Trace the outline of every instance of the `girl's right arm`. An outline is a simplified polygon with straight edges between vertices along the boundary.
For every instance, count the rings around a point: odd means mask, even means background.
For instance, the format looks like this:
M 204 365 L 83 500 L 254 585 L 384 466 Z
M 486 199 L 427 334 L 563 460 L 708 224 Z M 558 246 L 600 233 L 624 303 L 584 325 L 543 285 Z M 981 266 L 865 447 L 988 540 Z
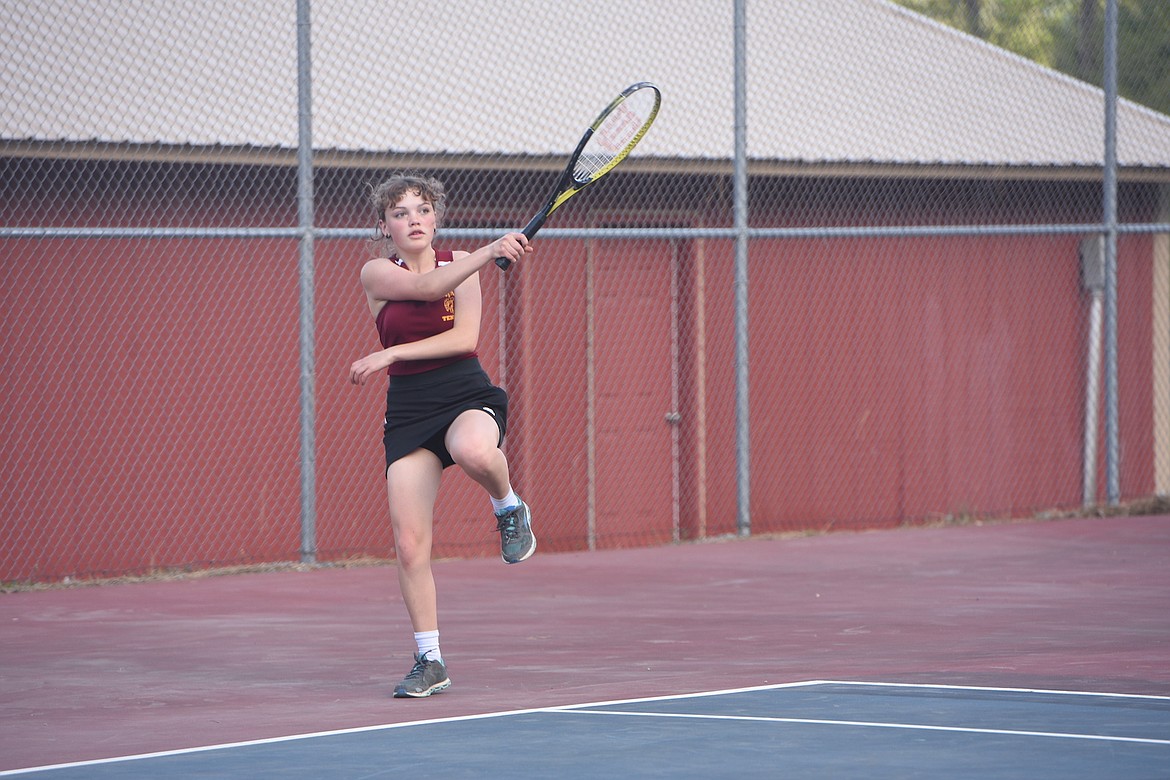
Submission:
M 415 300 L 430 301 L 440 299 L 497 257 L 505 257 L 515 262 L 531 251 L 527 238 L 521 233 L 509 233 L 493 242 L 470 253 L 457 255 L 453 261 L 424 274 L 415 274 L 386 258 L 371 259 L 361 270 L 361 281 L 368 298 L 372 301 L 401 300 Z

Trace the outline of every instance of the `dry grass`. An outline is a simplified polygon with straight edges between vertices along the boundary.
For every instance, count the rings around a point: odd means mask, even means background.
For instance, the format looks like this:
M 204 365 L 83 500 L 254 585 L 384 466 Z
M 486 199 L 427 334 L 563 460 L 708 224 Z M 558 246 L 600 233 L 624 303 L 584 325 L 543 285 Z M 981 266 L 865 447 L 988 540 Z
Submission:
M 394 560 L 369 556 L 355 556 L 346 559 L 321 563 L 277 562 L 232 565 L 198 564 L 156 569 L 141 573 L 112 576 L 66 577 L 60 581 L 0 583 L 0 593 L 8 593 L 135 583 L 197 579 L 244 574 L 282 572 L 296 572 L 392 565 Z M 904 522 L 899 527 L 914 528 L 933 528 L 954 526 L 1030 522 L 1081 517 L 1112 517 L 1170 515 L 1170 496 L 1153 496 L 1119 504 L 1115 506 L 1103 505 L 1067 510 L 1052 510 L 1037 513 L 1031 517 L 982 516 L 968 513 L 947 514 Z M 832 532 L 832 523 L 823 528 L 750 535 L 750 539 L 778 539 L 814 536 Z M 731 534 L 697 541 L 705 543 L 737 541 L 745 537 Z
M 346 569 L 390 564 L 390 560 L 368 556 L 355 556 L 342 560 L 320 563 L 276 562 L 228 565 L 204 564 L 191 564 L 178 567 L 162 567 L 143 572 L 113 576 L 67 577 L 57 581 L 21 583 L 0 583 L 0 593 L 8 593 L 151 582 L 204 579 L 214 577 L 260 573 L 285 572 L 304 572 L 325 569 Z

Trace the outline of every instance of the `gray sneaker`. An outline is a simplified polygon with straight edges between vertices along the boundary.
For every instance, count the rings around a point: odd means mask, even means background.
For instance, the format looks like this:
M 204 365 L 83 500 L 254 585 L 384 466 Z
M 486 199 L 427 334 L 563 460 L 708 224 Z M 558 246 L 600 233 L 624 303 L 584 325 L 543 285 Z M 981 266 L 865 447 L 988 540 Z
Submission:
M 498 530 L 500 534 L 501 556 L 505 563 L 510 564 L 522 562 L 532 556 L 536 548 L 536 540 L 531 529 L 529 508 L 522 500 L 519 505 L 496 514 Z
M 417 698 L 426 697 L 444 690 L 450 687 L 451 683 L 444 664 L 440 661 L 430 660 L 423 656 L 416 655 L 413 668 L 404 679 L 395 689 L 394 698 Z

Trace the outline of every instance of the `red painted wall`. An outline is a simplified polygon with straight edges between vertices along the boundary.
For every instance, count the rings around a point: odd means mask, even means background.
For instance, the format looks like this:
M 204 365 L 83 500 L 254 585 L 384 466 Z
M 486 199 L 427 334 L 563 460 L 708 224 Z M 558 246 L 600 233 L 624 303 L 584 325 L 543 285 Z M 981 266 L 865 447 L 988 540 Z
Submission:
M 5 418 L 0 474 L 3 504 L 5 580 L 82 572 L 111 573 L 188 563 L 284 560 L 297 548 L 297 530 L 287 522 L 297 509 L 296 385 L 285 378 L 296 375 L 296 331 L 280 321 L 296 304 L 296 282 L 287 269 L 296 247 L 292 242 L 216 240 L 144 241 L 3 241 L 3 307 L 8 324 L 0 348 L 0 364 L 6 368 L 0 391 Z
M 275 239 L 61 240 L 22 239 L 0 242 L 6 332 L 0 346 L 0 401 L 6 418 L 0 467 L 3 531 L 0 580 L 138 572 L 161 567 L 296 560 L 300 543 L 296 242 Z M 1079 286 L 1075 235 L 936 239 L 764 240 L 752 243 L 750 294 L 752 533 L 884 526 L 953 514 L 1000 515 L 1079 505 L 1086 299 Z M 733 533 L 736 529 L 734 351 L 732 243 L 725 241 L 544 241 L 535 257 L 507 276 L 489 268 L 482 276 L 485 305 L 481 360 L 513 396 L 508 447 L 518 489 L 534 507 L 542 550 L 659 544 L 675 537 L 674 490 L 678 489 L 677 533 L 682 539 Z M 348 364 L 378 343 L 356 279 L 367 250 L 360 240 L 320 240 L 316 242 L 317 541 L 321 559 L 390 555 L 393 544 L 385 505 L 380 437 L 385 385 L 348 385 Z M 1123 495 L 1142 496 L 1153 490 L 1149 237 L 1123 238 L 1120 253 Z M 449 470 L 438 511 L 436 556 L 494 555 L 497 544 L 487 498 L 456 470 Z M 158 204 L 140 193 L 127 203 L 97 191 L 78 211 L 70 203 L 0 204 L 6 224 L 68 224 L 123 208 L 113 223 L 141 224 Z M 274 187 L 265 202 L 185 201 L 185 222 L 219 224 L 242 214 L 266 224 L 290 219 Z M 671 397 L 671 362 L 678 362 L 677 405 Z M 790 214 L 782 204 L 760 203 L 766 214 Z M 826 206 L 825 222 L 855 218 Z M 508 303 L 502 319 L 497 304 L 502 283 Z M 319 224 L 354 219 L 326 212 Z M 677 484 L 670 453 L 678 435 Z

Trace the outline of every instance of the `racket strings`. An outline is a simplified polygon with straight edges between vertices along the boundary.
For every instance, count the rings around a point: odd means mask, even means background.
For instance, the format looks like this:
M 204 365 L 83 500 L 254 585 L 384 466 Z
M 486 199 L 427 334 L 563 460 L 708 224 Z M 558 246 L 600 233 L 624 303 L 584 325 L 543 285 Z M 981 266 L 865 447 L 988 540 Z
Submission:
M 600 174 L 613 159 L 617 153 L 609 153 L 592 149 L 587 146 L 580 155 L 574 167 L 574 177 L 579 183 L 591 180 Z
M 599 176 L 624 158 L 644 133 L 653 117 L 657 106 L 657 91 L 652 89 L 641 89 L 613 107 L 593 130 L 592 134 L 575 163 L 573 176 L 579 182 L 589 181 Z

